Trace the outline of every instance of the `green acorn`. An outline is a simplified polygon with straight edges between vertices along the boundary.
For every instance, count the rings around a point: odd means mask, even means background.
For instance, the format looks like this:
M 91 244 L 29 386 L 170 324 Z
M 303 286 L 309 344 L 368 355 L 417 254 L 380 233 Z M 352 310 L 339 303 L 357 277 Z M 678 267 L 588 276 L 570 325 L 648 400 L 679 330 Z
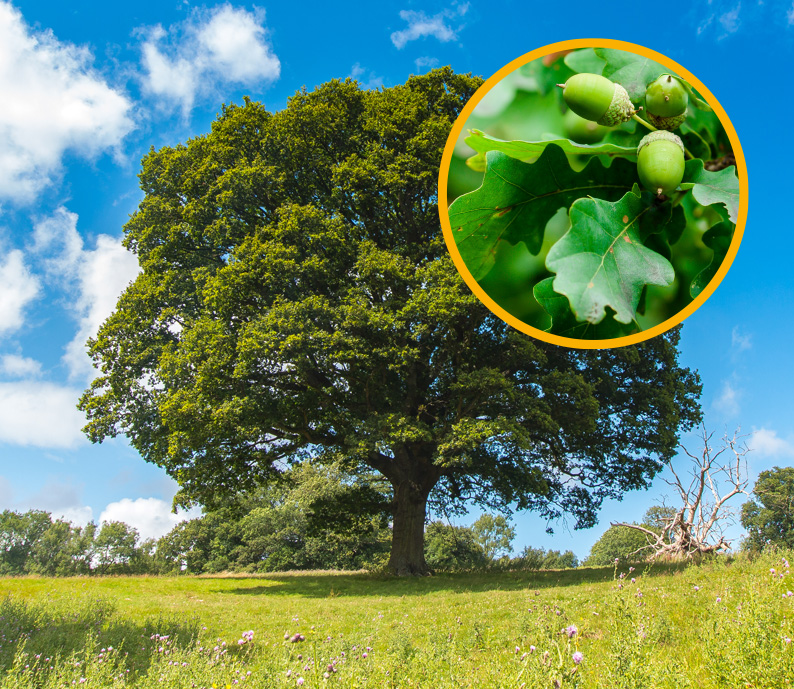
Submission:
M 556 84 L 563 88 L 563 98 L 570 109 L 583 118 L 605 126 L 613 126 L 629 120 L 636 112 L 625 89 L 620 85 L 598 74 L 581 73 L 572 76 L 563 84 Z
M 640 180 L 644 187 L 658 196 L 668 194 L 676 189 L 683 179 L 685 162 L 684 157 L 684 146 L 682 140 L 676 135 L 668 131 L 660 130 L 651 133 L 644 137 L 640 142 L 637 149 L 637 169 Z
M 563 125 L 566 137 L 575 142 L 583 144 L 593 144 L 601 141 L 610 129 L 591 120 L 584 119 L 578 115 L 572 110 L 568 110 L 563 117 Z
M 646 113 L 649 121 L 658 128 L 670 131 L 680 126 L 686 118 L 688 101 L 688 95 L 681 81 L 672 75 L 667 74 L 659 77 L 646 88 Z

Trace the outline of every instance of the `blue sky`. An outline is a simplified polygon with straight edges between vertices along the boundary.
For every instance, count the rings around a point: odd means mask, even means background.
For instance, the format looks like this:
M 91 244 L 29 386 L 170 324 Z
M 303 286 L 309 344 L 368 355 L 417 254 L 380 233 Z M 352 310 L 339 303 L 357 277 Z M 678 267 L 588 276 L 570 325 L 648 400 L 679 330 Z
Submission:
M 222 103 L 240 102 L 245 94 L 279 110 L 298 88 L 352 75 L 368 87 L 391 86 L 440 64 L 487 77 L 523 53 L 557 41 L 576 38 L 612 38 L 638 43 L 665 54 L 695 74 L 719 100 L 731 118 L 744 149 L 749 172 L 749 217 L 741 248 L 729 274 L 709 301 L 685 322 L 681 361 L 702 373 L 707 427 L 719 436 L 740 426 L 747 435 L 750 477 L 774 465 L 790 465 L 794 452 L 791 392 L 794 382 L 790 351 L 793 322 L 782 313 L 794 294 L 789 246 L 790 220 L 785 208 L 793 179 L 785 151 L 772 142 L 790 136 L 791 75 L 794 47 L 793 0 L 668 2 L 664 13 L 640 2 L 442 2 L 209 4 L 141 2 L 112 6 L 92 0 L 0 2 L 0 509 L 46 509 L 77 522 L 120 518 L 136 526 L 144 536 L 159 536 L 181 517 L 168 513 L 176 485 L 160 469 L 144 462 L 121 438 L 94 447 L 80 434 L 83 420 L 74 403 L 93 375 L 82 345 L 112 308 L 118 293 L 137 271 L 135 260 L 120 245 L 122 226 L 141 198 L 136 177 L 141 157 L 151 148 L 179 142 L 207 131 Z M 544 522 L 528 514 L 516 517 L 517 546 L 571 548 L 582 558 L 611 519 L 637 519 L 665 491 L 659 481 L 652 490 L 604 507 L 601 524 L 588 532 L 569 532 L 559 523 L 554 537 L 546 536 Z

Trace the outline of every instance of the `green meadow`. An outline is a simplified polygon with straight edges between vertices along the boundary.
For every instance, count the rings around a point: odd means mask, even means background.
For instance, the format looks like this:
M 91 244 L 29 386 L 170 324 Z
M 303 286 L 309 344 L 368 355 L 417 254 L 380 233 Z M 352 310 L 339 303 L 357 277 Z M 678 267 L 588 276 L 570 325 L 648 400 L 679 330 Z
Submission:
M 47 687 L 334 687 L 572 687 L 609 689 L 651 687 L 747 687 L 777 689 L 794 683 L 794 593 L 787 560 L 793 555 L 780 551 L 755 558 L 719 558 L 701 565 L 665 565 L 536 572 L 489 572 L 404 579 L 365 573 L 286 573 L 261 576 L 13 578 L 0 580 L 0 687 Z

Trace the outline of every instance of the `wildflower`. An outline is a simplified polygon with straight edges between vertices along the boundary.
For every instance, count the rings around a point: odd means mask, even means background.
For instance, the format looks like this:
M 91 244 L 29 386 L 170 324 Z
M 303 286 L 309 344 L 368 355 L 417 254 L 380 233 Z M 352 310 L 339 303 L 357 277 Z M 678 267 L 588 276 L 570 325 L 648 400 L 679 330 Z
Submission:
M 573 624 L 569 626 L 564 630 L 568 637 L 569 638 L 573 638 L 578 632 L 578 628 L 574 625 Z
M 368 655 L 365 651 L 362 655 L 362 658 L 367 658 Z
M 696 585 L 693 587 L 696 592 L 700 590 L 700 587 Z
M 791 644 L 791 639 L 788 637 L 784 637 L 784 640 L 786 644 Z
M 721 603 L 722 600 L 721 597 L 718 596 L 716 599 L 717 604 L 718 603 Z
M 517 655 L 520 651 L 520 648 L 521 647 L 517 646 L 515 648 L 515 652 Z
M 291 669 L 288 669 L 286 672 L 286 676 L 289 677 L 290 677 L 292 673 Z
M 636 578 L 632 577 L 631 579 L 631 583 L 633 584 L 636 583 Z
M 579 665 L 583 660 L 583 654 L 579 651 L 577 651 L 573 653 L 572 658 L 573 662 L 577 665 Z
M 304 683 L 304 679 L 301 677 L 300 677 L 296 680 L 296 684 L 301 687 Z
M 630 566 L 629 569 L 629 573 L 633 572 L 634 570 L 635 572 L 635 568 L 632 566 Z
M 616 557 L 614 560 L 614 564 L 617 565 L 619 562 L 619 558 Z
M 530 653 L 534 653 L 536 651 L 536 647 L 533 645 L 531 645 L 530 648 Z
M 773 568 L 770 569 L 770 574 L 774 575 L 775 573 L 775 569 Z
M 791 597 L 794 596 L 794 592 L 793 594 L 792 591 L 787 591 L 786 595 L 787 597 Z

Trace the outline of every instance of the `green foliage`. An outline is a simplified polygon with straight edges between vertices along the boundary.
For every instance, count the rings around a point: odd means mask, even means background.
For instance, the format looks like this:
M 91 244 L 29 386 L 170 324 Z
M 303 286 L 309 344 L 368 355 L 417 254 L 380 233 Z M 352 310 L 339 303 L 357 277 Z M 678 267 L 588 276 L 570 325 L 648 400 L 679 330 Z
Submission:
M 520 336 L 486 309 L 462 282 L 444 245 L 438 219 L 437 176 L 443 148 L 454 120 L 481 82 L 444 67 L 387 90 L 364 91 L 354 81 L 334 81 L 295 95 L 281 112 L 271 113 L 255 102 L 225 107 L 207 135 L 147 154 L 140 176 L 144 197 L 125 228 L 125 245 L 137 254 L 142 269 L 89 346 L 101 374 L 80 400 L 93 442 L 124 433 L 144 459 L 163 467 L 180 485 L 177 502 L 217 509 L 282 478 L 285 466 L 304 463 L 338 466 L 341 481 L 352 487 L 363 475 L 386 478 L 385 504 L 392 517 L 391 571 L 424 574 L 421 543 L 427 503 L 450 510 L 470 499 L 488 506 L 534 509 L 551 518 L 569 509 L 580 526 L 590 524 L 602 499 L 645 484 L 675 448 L 678 432 L 699 419 L 697 376 L 677 365 L 678 332 L 620 351 L 568 351 Z M 343 511 L 369 511 L 372 495 L 353 492 L 334 498 Z M 615 161 L 608 174 L 619 174 L 624 161 Z
M 475 539 L 489 561 L 495 560 L 512 552 L 512 542 L 516 535 L 515 528 L 509 525 L 506 518 L 502 515 L 495 516 L 487 513 L 477 519 L 470 527 Z
M 647 556 L 648 550 L 641 550 L 648 545 L 648 537 L 640 531 L 622 526 L 613 525 L 609 527 L 593 545 L 589 554 L 582 564 L 586 566 L 598 567 L 614 565 L 616 560 L 622 563 L 629 562 L 636 562 L 644 560 Z
M 566 138 L 565 105 L 559 92 L 528 102 L 527 112 L 542 119 L 546 128 L 524 139 L 522 128 L 496 115 L 484 119 L 475 112 L 467 124 L 466 144 L 476 152 L 470 160 L 474 169 L 485 170 L 478 187 L 461 194 L 458 182 L 449 185 L 457 191 L 448 209 L 453 238 L 470 274 L 499 305 L 522 322 L 554 334 L 579 339 L 611 339 L 641 332 L 674 316 L 705 290 L 724 260 L 734 235 L 739 209 L 739 183 L 729 140 L 719 119 L 687 83 L 676 77 L 687 92 L 691 107 L 679 130 L 688 155 L 682 182 L 665 196 L 637 192 L 637 145 L 648 130 L 634 119 L 609 130 L 602 140 L 584 145 Z M 622 50 L 588 48 L 570 53 L 564 57 L 565 72 L 600 74 L 625 87 L 636 108 L 644 104 L 646 87 L 669 70 L 651 60 Z M 500 295 L 500 276 L 506 272 L 501 245 L 525 244 L 534 260 L 526 266 L 523 300 L 507 300 Z M 548 74 L 560 75 L 559 59 L 549 62 L 544 58 L 524 66 L 522 80 L 506 77 L 504 83 L 514 83 L 516 101 L 525 93 L 547 94 Z M 568 213 L 572 227 L 563 238 L 548 232 L 548 220 L 562 208 Z
M 449 572 L 468 571 L 485 567 L 489 563 L 489 559 L 479 542 L 472 528 L 451 525 L 438 521 L 434 521 L 427 525 L 425 533 L 425 557 L 428 565 L 431 569 L 441 572 Z
M 752 492 L 754 499 L 742 505 L 741 518 L 742 525 L 748 532 L 747 538 L 743 541 L 743 548 L 757 552 L 768 546 L 794 548 L 794 467 L 775 467 L 760 473 Z
M 136 529 L 121 521 L 103 522 L 94 539 L 93 547 L 97 570 L 101 574 L 108 574 L 123 571 L 135 556 L 139 535 Z
M 640 562 L 646 560 L 651 551 L 645 547 L 649 544 L 649 536 L 638 530 L 612 524 L 593 545 L 589 554 L 582 564 L 593 567 L 612 566 L 628 562 Z M 675 508 L 655 505 L 648 508 L 640 525 L 653 532 L 661 533 L 665 519 L 675 514 Z
M 31 510 L 23 514 L 8 510 L 4 510 L 0 515 L 0 575 L 18 575 L 27 572 L 28 561 L 34 545 L 52 525 L 50 513 L 40 510 Z
M 346 483 L 338 468 L 303 465 L 290 470 L 278 481 L 232 505 L 210 512 L 199 518 L 180 523 L 158 541 L 154 559 L 160 571 L 186 574 L 231 571 L 265 572 L 291 570 L 376 568 L 381 565 L 388 550 L 390 536 L 383 511 L 383 494 L 363 477 L 355 484 Z M 348 502 L 367 497 L 369 505 L 361 503 L 354 511 Z M 331 514 L 335 505 L 342 505 L 346 511 L 334 519 Z
M 572 569 L 579 566 L 579 562 L 577 556 L 570 550 L 563 552 L 556 550 L 546 550 L 542 548 L 535 548 L 531 546 L 526 546 L 518 557 L 511 560 L 510 564 L 511 568 L 530 571 L 545 570 Z

